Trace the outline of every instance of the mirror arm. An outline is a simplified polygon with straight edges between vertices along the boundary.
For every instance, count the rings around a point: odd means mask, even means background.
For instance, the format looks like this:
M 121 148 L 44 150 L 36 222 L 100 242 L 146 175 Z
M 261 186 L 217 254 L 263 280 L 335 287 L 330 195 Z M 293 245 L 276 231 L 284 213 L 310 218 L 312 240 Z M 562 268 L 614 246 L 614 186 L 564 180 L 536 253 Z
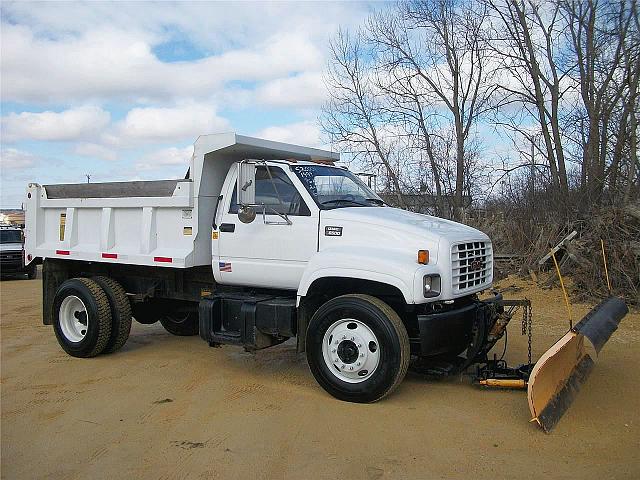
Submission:
M 292 221 L 289 218 L 287 214 L 282 214 L 272 207 L 268 207 L 264 204 L 261 204 L 262 207 L 263 219 L 264 224 L 273 225 L 292 225 Z M 266 217 L 266 210 L 267 208 L 274 213 L 283 219 L 286 222 L 276 222 L 268 221 Z
M 270 179 L 270 181 L 272 185 L 278 199 L 280 206 L 283 207 L 284 205 L 277 189 L 275 182 L 271 173 L 270 168 L 266 161 L 263 161 L 265 167 Z M 287 220 L 288 224 L 290 224 L 290 222 L 286 217 L 285 220 Z M 282 216 L 277 211 L 278 215 Z
M 213 217 L 212 224 L 212 229 L 215 230 L 217 229 L 216 219 L 217 215 L 217 213 L 220 201 L 223 199 L 223 195 L 219 195 L 216 200 Z

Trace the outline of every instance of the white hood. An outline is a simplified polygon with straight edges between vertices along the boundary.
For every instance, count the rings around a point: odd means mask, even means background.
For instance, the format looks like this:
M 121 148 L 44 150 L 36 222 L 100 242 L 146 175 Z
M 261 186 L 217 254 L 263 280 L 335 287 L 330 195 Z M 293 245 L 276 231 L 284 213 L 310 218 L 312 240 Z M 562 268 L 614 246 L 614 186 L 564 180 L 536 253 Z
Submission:
M 428 215 L 419 214 L 396 208 L 386 207 L 346 207 L 321 212 L 322 218 L 328 220 L 342 221 L 348 224 L 355 223 L 362 223 L 404 232 L 422 237 L 437 242 L 444 238 L 452 242 L 468 240 L 489 240 L 487 235 L 477 229 L 455 222 Z

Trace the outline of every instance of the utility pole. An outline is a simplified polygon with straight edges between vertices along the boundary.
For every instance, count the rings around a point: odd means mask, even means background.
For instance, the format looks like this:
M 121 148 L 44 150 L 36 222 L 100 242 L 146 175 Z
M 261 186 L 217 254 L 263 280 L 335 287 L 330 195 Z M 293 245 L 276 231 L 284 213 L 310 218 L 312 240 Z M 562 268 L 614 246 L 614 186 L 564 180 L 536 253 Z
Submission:
M 90 182 L 91 175 L 89 174 L 85 174 L 85 175 L 87 179 L 87 183 L 91 183 Z

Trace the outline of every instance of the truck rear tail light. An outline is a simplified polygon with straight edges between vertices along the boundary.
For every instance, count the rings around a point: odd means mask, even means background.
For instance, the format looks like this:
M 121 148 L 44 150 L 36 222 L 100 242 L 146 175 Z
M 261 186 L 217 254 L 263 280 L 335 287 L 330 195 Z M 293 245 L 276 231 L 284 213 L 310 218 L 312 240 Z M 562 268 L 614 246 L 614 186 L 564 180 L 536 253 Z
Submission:
M 102 253 L 102 258 L 109 259 L 116 259 L 118 258 L 118 254 L 114 253 Z
M 157 262 L 168 263 L 172 263 L 172 258 L 170 257 L 154 257 L 154 261 Z
M 418 253 L 418 263 L 425 265 L 429 263 L 429 251 L 427 250 L 419 250 Z
M 423 293 L 425 298 L 430 298 L 439 296 L 441 291 L 441 284 L 440 275 L 436 274 L 426 275 L 423 278 Z
M 70 251 L 66 250 L 56 250 L 56 254 L 61 255 L 70 255 Z

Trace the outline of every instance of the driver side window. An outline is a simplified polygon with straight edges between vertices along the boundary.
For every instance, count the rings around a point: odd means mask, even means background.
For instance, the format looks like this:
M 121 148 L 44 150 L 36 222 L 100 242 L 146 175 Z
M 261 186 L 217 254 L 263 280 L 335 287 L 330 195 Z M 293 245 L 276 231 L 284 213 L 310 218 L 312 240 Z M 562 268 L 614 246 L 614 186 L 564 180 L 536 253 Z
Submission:
M 269 167 L 271 178 L 265 166 L 258 166 L 256 169 L 256 182 L 255 186 L 256 192 L 256 203 L 268 206 L 266 213 L 268 215 L 274 215 L 273 210 L 279 213 L 291 216 L 311 216 L 311 212 L 302 198 L 300 194 L 282 169 L 278 167 Z M 230 204 L 229 213 L 238 214 L 237 193 L 237 184 L 234 188 Z

